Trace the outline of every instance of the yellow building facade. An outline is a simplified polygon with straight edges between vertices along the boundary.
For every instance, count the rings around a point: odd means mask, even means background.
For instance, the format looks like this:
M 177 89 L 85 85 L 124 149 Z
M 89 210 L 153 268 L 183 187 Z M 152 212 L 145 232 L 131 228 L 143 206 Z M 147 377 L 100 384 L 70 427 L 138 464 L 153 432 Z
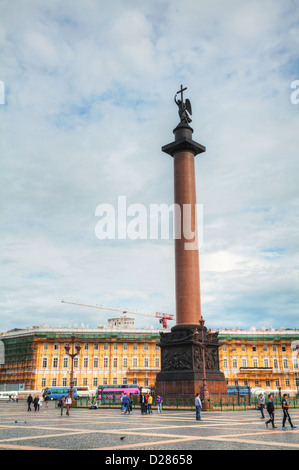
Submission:
M 158 345 L 161 329 L 135 329 L 134 320 L 129 318 L 109 319 L 108 324 L 93 328 L 82 327 L 62 328 L 51 328 L 46 325 L 21 330 L 17 329 L 1 334 L 0 343 L 4 349 L 3 359 L 0 363 L 0 390 L 39 390 L 51 386 L 69 386 L 70 382 L 71 360 L 64 347 L 70 343 L 72 334 L 76 335 L 74 341 L 80 345 L 80 353 L 74 360 L 74 381 L 76 386 L 88 386 L 92 391 L 100 385 L 121 384 L 136 384 L 142 387 L 155 387 L 156 374 L 160 371 L 160 349 Z M 298 358 L 299 330 L 226 330 L 219 330 L 219 339 L 221 346 L 219 350 L 220 370 L 224 372 L 228 384 L 248 386 L 276 392 L 280 390 L 295 395 L 299 390 L 299 377 Z
M 253 328 L 247 331 L 238 329 L 224 330 L 220 330 L 219 335 L 221 346 L 219 353 L 220 367 L 230 385 L 249 386 L 253 389 L 260 388 L 270 392 L 282 392 L 289 393 L 293 395 L 299 393 L 299 385 L 298 350 L 296 347 L 299 343 L 299 330 L 289 330 L 282 328 L 280 330 L 266 329 L 257 330 Z
M 70 382 L 71 360 L 64 347 L 70 343 L 72 334 L 75 334 L 75 343 L 80 345 L 80 354 L 74 358 L 73 368 L 74 386 L 87 386 L 91 389 L 96 389 L 99 385 L 114 384 L 137 384 L 142 387 L 154 387 L 156 375 L 160 368 L 160 349 L 157 344 L 160 330 L 148 329 L 135 329 L 133 318 L 110 319 L 107 324 L 96 328 L 50 328 L 45 326 L 24 330 L 18 330 L 2 334 L 1 338 L 5 345 L 5 363 L 0 366 L 0 384 L 22 383 L 22 388 L 33 390 L 39 390 L 51 386 L 69 386 Z

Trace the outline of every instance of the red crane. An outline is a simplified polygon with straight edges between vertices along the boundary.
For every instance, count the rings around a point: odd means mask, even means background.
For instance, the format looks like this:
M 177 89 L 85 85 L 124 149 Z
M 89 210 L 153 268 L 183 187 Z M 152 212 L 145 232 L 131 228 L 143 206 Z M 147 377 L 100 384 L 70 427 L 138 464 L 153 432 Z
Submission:
M 160 312 L 149 313 L 145 313 L 145 312 L 126 309 L 123 309 L 119 307 L 115 307 L 99 305 L 95 305 L 85 304 L 77 302 L 63 300 L 60 302 L 64 303 L 81 306 L 88 307 L 105 310 L 118 311 L 122 313 L 123 314 L 134 314 L 152 317 L 159 318 L 160 323 L 162 323 L 163 328 L 167 328 L 167 321 L 170 320 L 174 320 L 174 315 Z

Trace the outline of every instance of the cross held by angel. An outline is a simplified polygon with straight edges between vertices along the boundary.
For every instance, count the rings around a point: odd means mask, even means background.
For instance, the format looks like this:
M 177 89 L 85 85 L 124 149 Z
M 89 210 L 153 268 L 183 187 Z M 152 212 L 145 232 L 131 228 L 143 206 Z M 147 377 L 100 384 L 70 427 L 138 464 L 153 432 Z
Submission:
M 181 123 L 186 123 L 188 124 L 193 121 L 191 119 L 188 114 L 192 115 L 192 109 L 191 104 L 189 99 L 183 100 L 183 93 L 187 88 L 188 87 L 183 88 L 182 84 L 181 87 L 179 91 L 175 94 L 174 99 L 174 100 L 178 107 L 178 111 Z M 176 96 L 181 93 L 181 99 L 176 100 Z

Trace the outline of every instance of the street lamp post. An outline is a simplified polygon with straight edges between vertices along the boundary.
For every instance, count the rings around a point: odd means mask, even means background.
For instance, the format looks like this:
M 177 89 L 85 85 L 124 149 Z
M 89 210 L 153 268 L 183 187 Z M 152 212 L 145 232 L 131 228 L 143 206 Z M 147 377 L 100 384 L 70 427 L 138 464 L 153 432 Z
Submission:
M 74 389 L 73 369 L 74 369 L 73 364 L 74 359 L 80 352 L 81 347 L 77 343 L 75 346 L 75 337 L 74 332 L 71 337 L 71 343 L 72 347 L 71 349 L 69 344 L 65 345 L 65 349 L 66 353 L 71 359 L 71 366 L 70 385 L 70 395 L 73 402 L 74 396 L 74 392 L 73 387 Z M 71 350 L 73 352 L 70 352 L 70 348 Z
M 203 384 L 201 392 L 202 404 L 203 409 L 207 409 L 208 408 L 208 404 L 209 392 L 207 388 L 206 366 L 205 361 L 205 351 L 207 347 L 207 346 L 204 341 L 204 326 L 205 322 L 202 318 L 199 323 L 200 323 L 201 329 L 201 341 L 200 346 L 202 350 L 203 375 Z M 211 335 L 210 330 L 207 334 L 208 339 L 209 343 L 211 339 Z

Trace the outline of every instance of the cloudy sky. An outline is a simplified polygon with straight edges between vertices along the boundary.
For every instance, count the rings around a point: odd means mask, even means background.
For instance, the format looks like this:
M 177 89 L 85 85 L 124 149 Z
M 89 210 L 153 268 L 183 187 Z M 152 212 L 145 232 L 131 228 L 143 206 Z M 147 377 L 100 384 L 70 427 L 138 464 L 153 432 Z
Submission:
M 181 84 L 189 88 L 185 94 L 192 102 L 194 139 L 207 147 L 206 153 L 196 158 L 197 202 L 203 206 L 203 242 L 200 252 L 202 311 L 208 327 L 221 328 L 273 327 L 298 328 L 299 203 L 298 192 L 299 170 L 299 105 L 293 100 L 291 84 L 299 78 L 299 4 L 297 0 L 271 0 L 184 0 L 112 0 L 53 0 L 46 2 L 35 0 L 0 0 L 0 79 L 5 88 L 5 103 L 0 105 L 1 139 L 1 252 L 0 331 L 46 323 L 52 326 L 82 323 L 96 326 L 111 316 L 103 311 L 62 304 L 61 299 L 131 308 L 137 310 L 175 313 L 174 264 L 174 240 L 129 239 L 99 240 L 96 236 L 96 207 L 109 203 L 117 210 L 118 196 L 125 196 L 128 205 L 138 203 L 149 209 L 150 204 L 173 203 L 173 159 L 160 151 L 161 147 L 174 140 L 172 131 L 178 123 L 178 113 L 173 98 Z M 136 316 L 136 326 L 159 325 L 156 319 Z

